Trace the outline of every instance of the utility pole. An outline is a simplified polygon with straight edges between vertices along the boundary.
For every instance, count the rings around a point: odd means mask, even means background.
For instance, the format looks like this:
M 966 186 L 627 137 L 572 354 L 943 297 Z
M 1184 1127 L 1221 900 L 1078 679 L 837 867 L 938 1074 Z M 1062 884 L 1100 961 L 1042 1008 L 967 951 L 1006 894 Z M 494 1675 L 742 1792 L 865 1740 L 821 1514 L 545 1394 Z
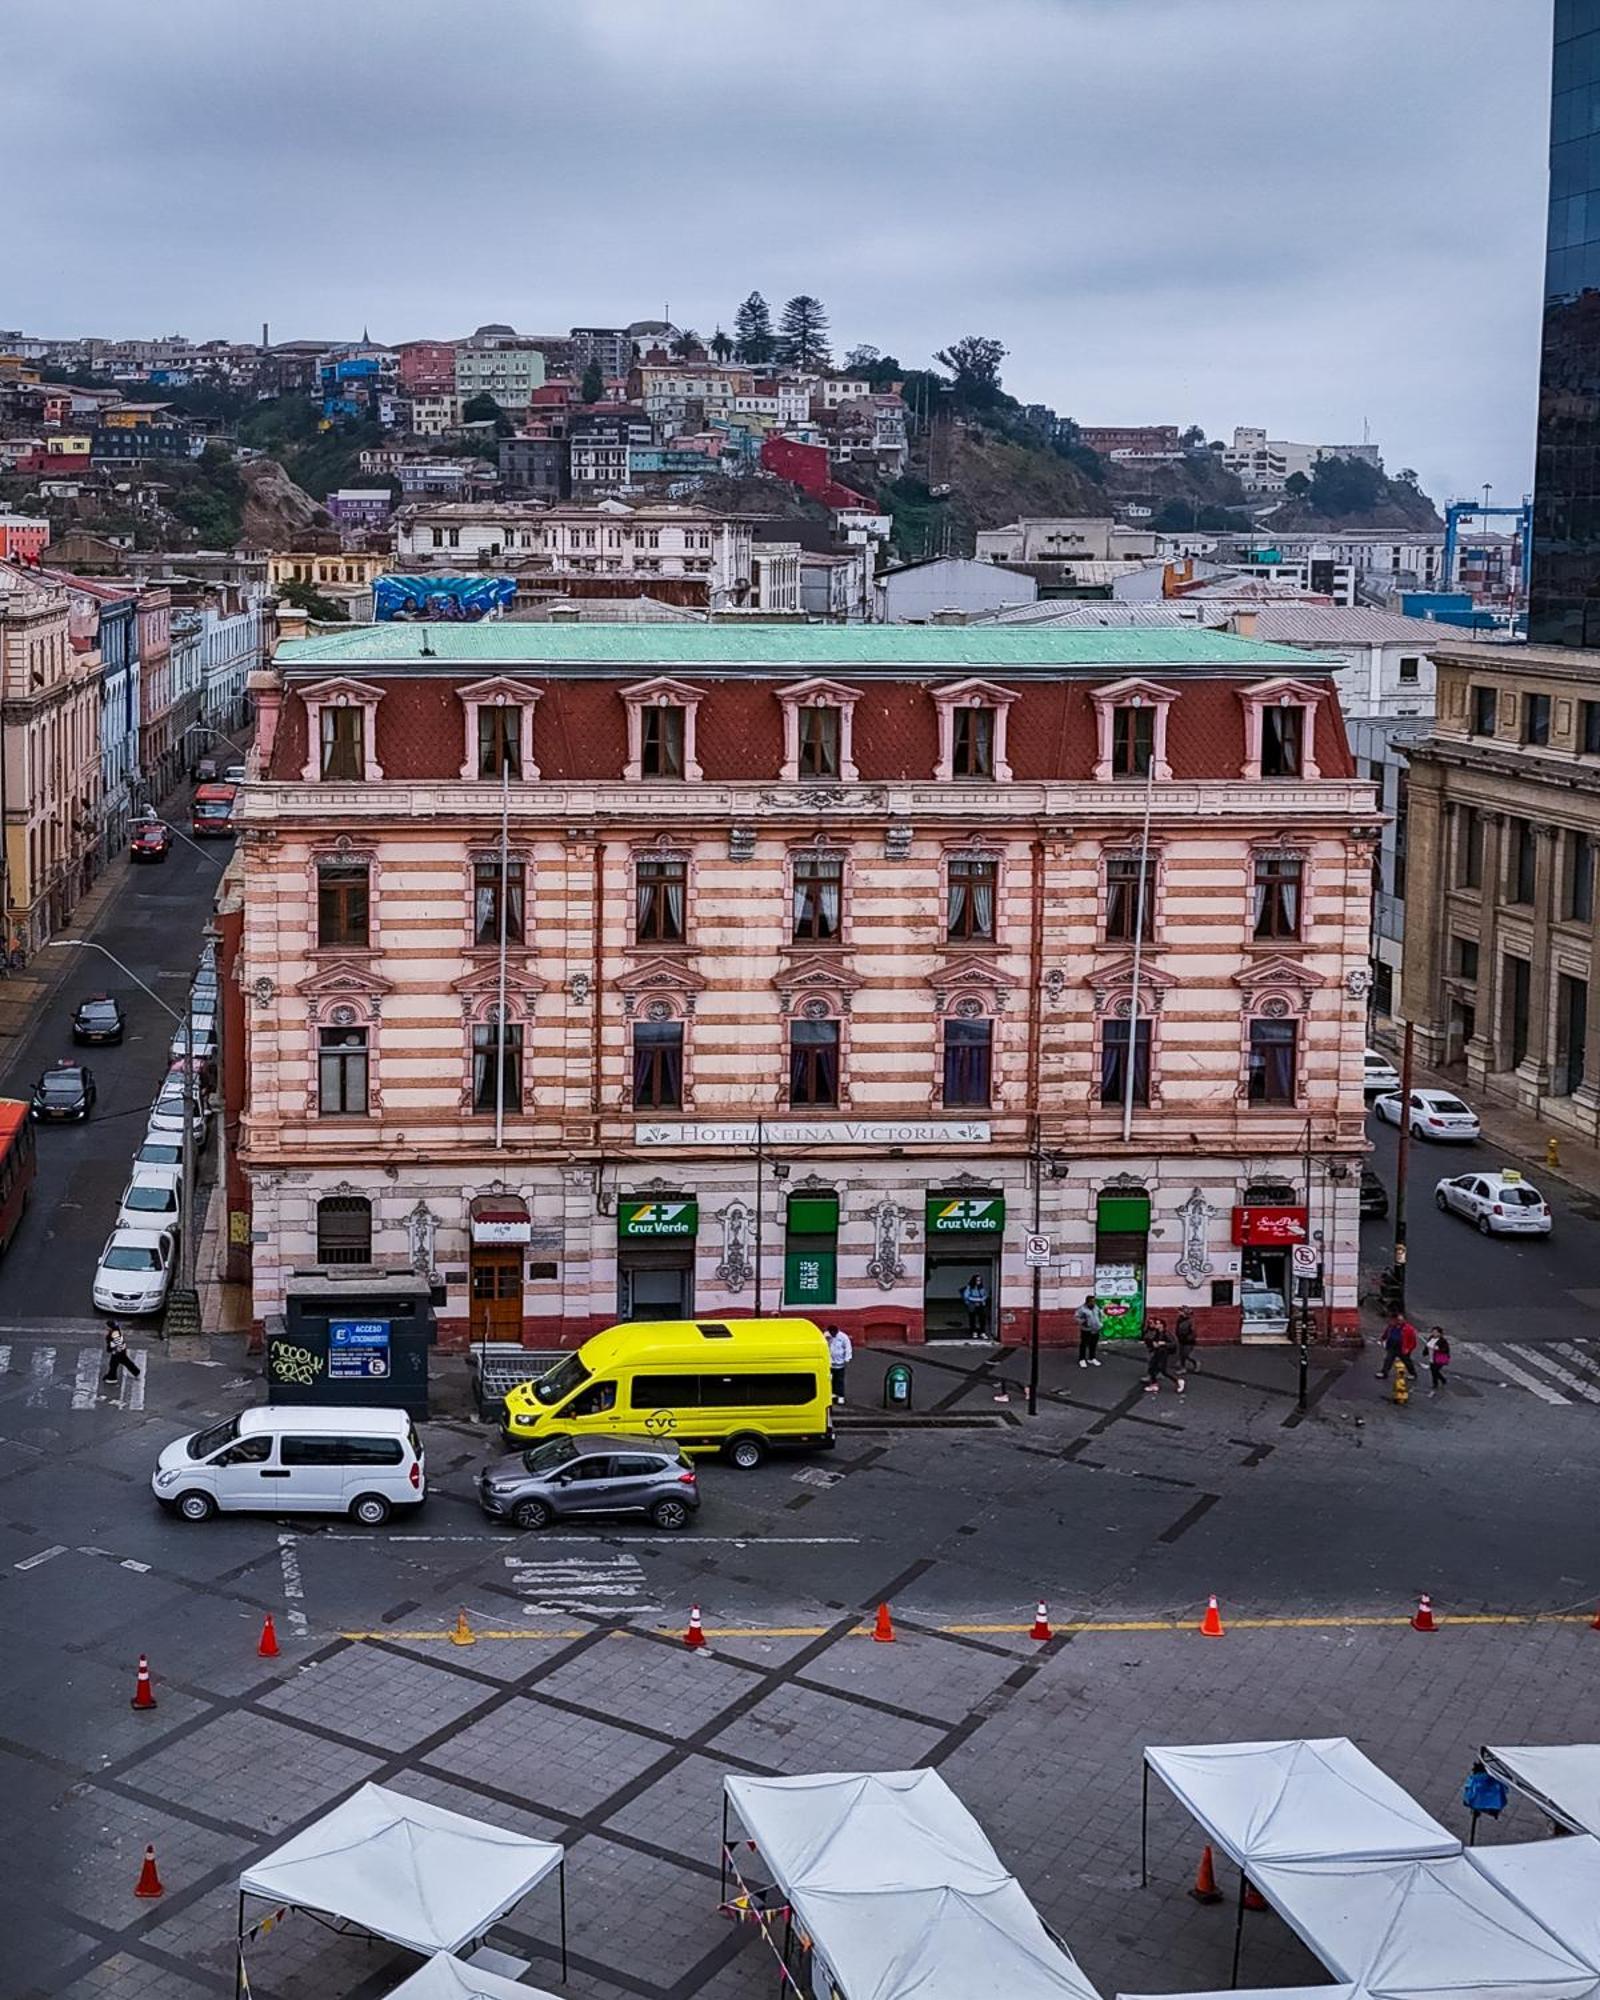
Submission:
M 1311 1319 L 1310 1296 L 1310 1278 L 1302 1275 L 1296 1282 L 1299 1314 L 1297 1409 L 1303 1413 L 1308 1409 L 1309 1351 Z M 1303 1189 L 1307 1221 L 1307 1244 L 1311 1242 L 1312 1119 L 1308 1115 L 1304 1134 Z M 1328 1283 L 1325 1262 L 1322 1275 L 1325 1290 Z
M 1407 1021 L 1404 1031 L 1400 1089 L 1401 1115 L 1398 1130 L 1394 1234 L 1394 1267 L 1397 1308 L 1403 1317 L 1406 1307 L 1407 1273 L 1407 1174 L 1409 1154 L 1414 1031 L 1411 1023 Z
M 1030 1352 L 1027 1409 L 1030 1417 L 1037 1415 L 1040 1356 L 1040 1327 L 1042 1271 L 1038 1263 L 1034 1263 L 1031 1272 Z M 1044 1163 L 1040 1134 L 1039 1114 L 1036 1110 L 1033 1115 L 1033 1142 L 1032 1155 L 1033 1177 L 1032 1232 L 1037 1237 L 1042 1231 L 1042 1184 Z

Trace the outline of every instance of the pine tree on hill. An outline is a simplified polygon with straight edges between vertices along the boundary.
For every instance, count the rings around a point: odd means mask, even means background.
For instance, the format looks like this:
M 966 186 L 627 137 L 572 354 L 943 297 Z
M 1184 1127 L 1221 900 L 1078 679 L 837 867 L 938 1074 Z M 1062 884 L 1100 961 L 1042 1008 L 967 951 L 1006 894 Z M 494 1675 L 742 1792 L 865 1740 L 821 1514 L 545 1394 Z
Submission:
M 759 292 L 754 290 L 738 308 L 735 317 L 735 354 L 741 362 L 762 366 L 773 359 L 776 349 L 769 304 Z
M 784 306 L 779 326 L 778 349 L 779 357 L 786 365 L 805 370 L 817 370 L 831 366 L 828 342 L 828 319 L 820 300 L 811 295 L 801 294 L 793 296 Z
M 583 403 L 592 405 L 600 402 L 604 399 L 605 391 L 604 379 L 597 362 L 592 359 L 584 369 L 580 385 L 580 397 Z

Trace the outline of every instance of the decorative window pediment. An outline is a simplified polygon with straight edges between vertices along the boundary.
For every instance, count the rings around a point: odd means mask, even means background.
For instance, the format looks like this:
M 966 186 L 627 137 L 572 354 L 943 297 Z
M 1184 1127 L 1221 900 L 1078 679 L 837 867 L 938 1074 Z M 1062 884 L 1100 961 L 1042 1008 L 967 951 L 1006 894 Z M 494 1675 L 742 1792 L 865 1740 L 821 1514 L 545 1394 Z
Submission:
M 653 955 L 641 959 L 635 966 L 615 978 L 612 983 L 622 995 L 625 1015 L 632 1017 L 646 1003 L 658 998 L 669 1000 L 681 1014 L 692 1015 L 699 995 L 705 988 L 705 981 L 691 966 L 678 957 Z
M 680 777 L 685 781 L 697 781 L 704 775 L 697 757 L 697 710 L 704 697 L 704 690 L 663 675 L 621 690 L 627 711 L 628 733 L 628 760 L 623 777 L 636 781 L 644 777 Z M 646 712 L 652 710 L 681 710 L 681 771 L 659 770 L 646 771 Z M 675 756 L 680 754 L 670 734 L 655 738 L 657 755 Z
M 1316 758 L 1315 724 L 1326 691 L 1325 687 L 1282 675 L 1238 690 L 1245 712 L 1245 758 L 1243 777 L 1256 780 L 1266 777 L 1295 777 L 1315 779 L 1321 775 Z M 1269 738 L 1268 711 L 1284 712 L 1299 718 L 1292 738 L 1285 738 L 1281 730 L 1271 731 L 1278 739 L 1276 746 Z
M 931 969 L 926 976 L 926 983 L 934 991 L 936 1014 L 955 1010 L 963 998 L 979 1000 L 985 1011 L 1002 1012 L 1007 1004 L 1014 982 L 991 960 L 965 952 L 960 957 Z
M 307 759 L 302 775 L 307 782 L 329 780 L 374 783 L 381 781 L 383 772 L 375 757 L 375 721 L 377 704 L 383 699 L 383 689 L 350 677 L 334 677 L 301 690 L 308 718 Z M 336 768 L 349 761 L 350 769 Z
M 373 1018 L 380 1016 L 383 998 L 392 990 L 392 983 L 371 969 L 364 959 L 353 957 L 324 963 L 297 984 L 294 991 L 308 1003 L 309 1016 L 315 1022 L 337 1005 L 348 1005 Z
M 782 1013 L 789 1014 L 807 1000 L 820 999 L 828 1003 L 831 1011 L 849 1014 L 854 996 L 864 982 L 834 957 L 802 952 L 772 976 L 772 983 L 780 998 Z
M 450 990 L 460 998 L 464 1014 L 471 1016 L 486 1007 L 498 1005 L 501 993 L 502 973 L 497 963 L 486 963 L 451 982 Z M 508 963 L 504 971 L 504 990 L 509 1013 L 529 1014 L 545 987 L 544 982 Z
M 465 779 L 499 779 L 500 752 L 504 750 L 510 779 L 536 781 L 540 774 L 533 757 L 533 719 L 535 706 L 544 689 L 500 675 L 457 690 L 465 712 L 465 742 L 461 776 Z M 480 717 L 480 710 L 502 710 L 507 720 L 489 727 Z
M 784 761 L 780 776 L 786 782 L 829 780 L 852 783 L 860 776 L 853 758 L 853 711 L 862 691 L 825 678 L 815 677 L 779 690 L 779 699 L 783 709 Z M 806 711 L 835 711 L 837 718 L 836 739 L 814 726 Z M 835 762 L 835 769 L 819 768 Z M 813 768 L 802 769 L 803 761 Z
M 1244 991 L 1250 1011 L 1268 1011 L 1268 1001 L 1286 1002 L 1290 1012 L 1304 1013 L 1309 1003 L 1311 994 L 1327 983 L 1322 975 L 1300 961 L 1280 953 L 1264 958 L 1234 974 L 1234 983 Z
M 934 778 L 947 783 L 958 777 L 984 776 L 998 782 L 1010 781 L 1012 774 L 1007 755 L 1007 725 L 1009 708 L 1018 698 L 1016 691 L 979 678 L 973 678 L 932 690 L 938 714 L 939 756 Z M 989 718 L 988 758 L 990 770 L 957 772 L 957 716 L 963 711 L 986 712 Z
M 1108 962 L 1085 975 L 1085 983 L 1094 995 L 1096 1013 L 1126 1011 L 1131 1000 L 1134 976 L 1134 961 L 1131 953 Z M 1141 957 L 1138 973 L 1139 997 L 1141 1012 L 1160 1013 L 1166 992 L 1178 983 L 1174 976 Z

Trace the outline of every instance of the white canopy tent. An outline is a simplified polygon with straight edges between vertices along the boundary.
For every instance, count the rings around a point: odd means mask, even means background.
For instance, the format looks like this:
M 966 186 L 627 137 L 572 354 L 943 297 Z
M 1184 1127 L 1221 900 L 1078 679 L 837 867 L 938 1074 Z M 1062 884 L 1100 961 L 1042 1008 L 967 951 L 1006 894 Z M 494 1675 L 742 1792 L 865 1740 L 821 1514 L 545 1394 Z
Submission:
M 1555 1821 L 1573 1831 L 1600 1836 L 1600 1743 L 1540 1746 L 1484 1747 L 1479 1754 L 1487 1769 L 1535 1803 Z
M 557 1996 L 512 1980 L 500 1974 L 477 1970 L 451 1955 L 441 1954 L 427 1961 L 419 1970 L 390 1993 L 387 2000 L 557 2000 Z
M 1491 1995 L 1503 2000 L 1600 2000 L 1600 1974 L 1567 1948 L 1461 1851 L 1449 1857 L 1300 1861 L 1259 1865 L 1251 1876 L 1258 1889 L 1337 1978 L 1353 1982 L 1356 2000 L 1433 1995 L 1469 2000 Z
M 1474 1866 L 1517 1905 L 1548 1929 L 1570 1951 L 1600 1973 L 1600 1841 L 1589 1835 L 1480 1847 L 1469 1854 Z
M 1346 1737 L 1185 1746 L 1150 1746 L 1145 1749 L 1141 1815 L 1141 1883 L 1148 1882 L 1149 1775 L 1152 1769 L 1241 1872 L 1235 1919 L 1233 1977 L 1237 1980 L 1242 1943 L 1245 1880 L 1259 1882 L 1258 1868 L 1271 1862 L 1460 1854 L 1463 1845 Z
M 484 1934 L 496 1920 L 554 1871 L 559 1878 L 563 1979 L 566 1973 L 566 1908 L 564 1851 L 560 1845 L 517 1834 L 369 1783 L 247 1870 L 239 1877 L 239 1984 L 243 1980 L 246 1898 L 255 1898 L 311 1913 L 422 1953 L 453 1952 Z
M 791 1914 L 784 1929 L 797 1924 L 846 2000 L 1098 2000 L 1095 1990 L 1065 1948 L 1052 1937 L 972 1816 L 935 1771 L 824 1774 L 774 1779 L 725 1776 L 723 1831 L 724 1900 L 733 1859 L 729 1806 L 772 1872 Z M 746 1898 L 756 1908 L 759 1891 Z

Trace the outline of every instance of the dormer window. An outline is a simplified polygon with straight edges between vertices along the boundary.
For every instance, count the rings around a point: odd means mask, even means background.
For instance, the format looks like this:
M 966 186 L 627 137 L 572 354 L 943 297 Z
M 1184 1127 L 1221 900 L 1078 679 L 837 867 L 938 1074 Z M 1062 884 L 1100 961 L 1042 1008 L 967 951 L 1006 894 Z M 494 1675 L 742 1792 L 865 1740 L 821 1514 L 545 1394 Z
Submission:
M 363 776 L 365 759 L 364 711 L 358 708 L 328 707 L 322 709 L 320 717 L 320 776 L 324 779 L 344 779 L 359 782 Z
M 1013 691 L 976 679 L 933 691 L 939 714 L 940 754 L 934 777 L 941 781 L 1008 782 L 1013 774 L 1007 758 L 1007 726 L 1009 706 L 1018 698 Z
M 780 691 L 784 725 L 784 763 L 780 776 L 786 781 L 852 782 L 859 776 L 853 757 L 853 716 L 859 690 L 818 678 Z
M 990 708 L 959 709 L 955 714 L 952 759 L 952 771 L 955 778 L 993 779 L 995 772 L 995 711 Z
M 478 732 L 478 774 L 480 778 L 521 778 L 520 713 L 505 706 L 479 707 L 477 714 Z
M 383 772 L 374 755 L 375 717 L 382 690 L 351 679 L 319 683 L 303 691 L 308 723 L 308 756 L 302 775 L 306 781 L 374 783 L 382 780 Z
M 696 754 L 697 710 L 703 695 L 699 689 L 663 678 L 622 690 L 628 718 L 628 759 L 623 776 L 630 780 L 698 781 L 704 775 Z
M 1129 678 L 1089 691 L 1096 717 L 1097 745 L 1093 777 L 1098 783 L 1116 780 L 1169 781 L 1173 776 L 1168 754 L 1170 710 L 1176 698 L 1175 690 L 1151 681 Z
M 1113 776 L 1143 778 L 1148 775 L 1154 755 L 1155 731 L 1155 711 L 1147 706 L 1121 705 L 1113 710 Z
M 496 678 L 471 685 L 459 690 L 465 713 L 465 739 L 461 778 L 495 782 L 536 780 L 540 775 L 533 758 L 533 714 L 541 689 L 512 679 Z
M 1239 690 L 1245 713 L 1245 756 L 1242 774 L 1246 779 L 1318 779 L 1321 774 L 1316 760 L 1315 721 L 1323 690 L 1313 684 L 1280 678 Z
M 837 779 L 840 774 L 840 713 L 836 708 L 812 707 L 801 710 L 798 768 L 800 778 Z

